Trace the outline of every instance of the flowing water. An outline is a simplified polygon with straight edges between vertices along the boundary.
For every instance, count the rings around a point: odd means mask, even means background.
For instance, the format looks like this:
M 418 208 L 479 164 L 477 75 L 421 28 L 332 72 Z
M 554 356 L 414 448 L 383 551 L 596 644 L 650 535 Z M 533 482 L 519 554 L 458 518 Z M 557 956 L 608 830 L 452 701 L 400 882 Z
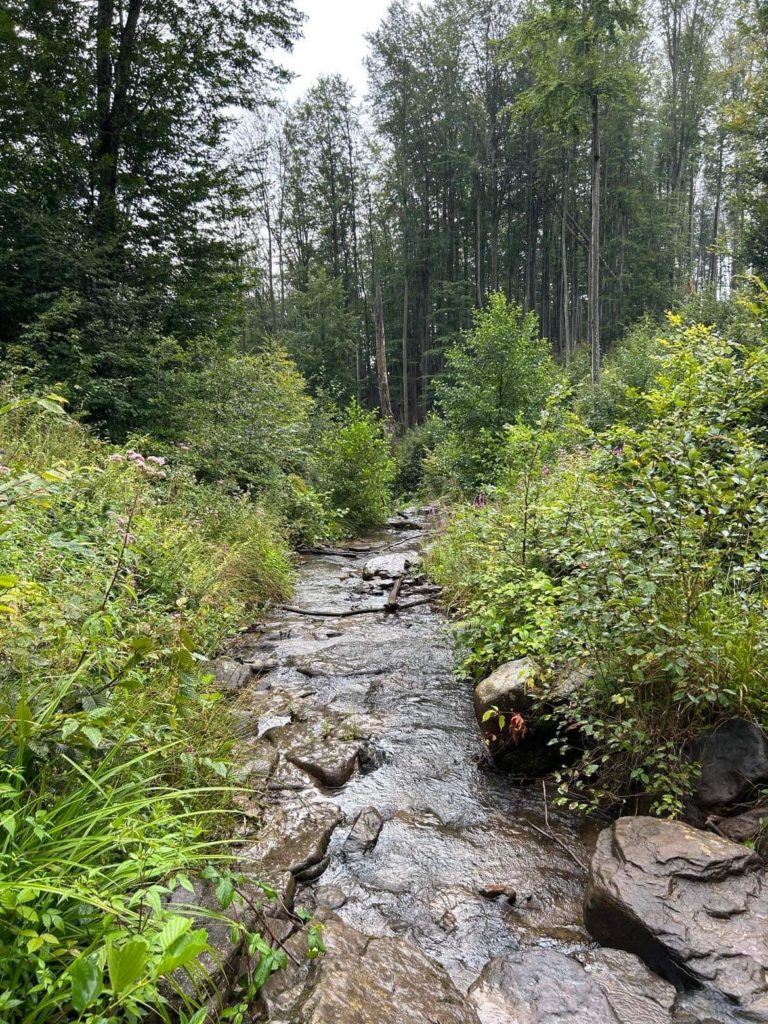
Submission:
M 348 717 L 374 735 L 374 763 L 326 796 L 344 811 L 346 825 L 336 830 L 330 849 L 330 865 L 321 878 L 301 894 L 300 903 L 331 906 L 338 915 L 367 935 L 404 935 L 447 968 L 458 988 L 468 988 L 488 959 L 530 944 L 556 945 L 565 951 L 588 943 L 580 914 L 586 874 L 576 861 L 587 862 L 595 829 L 548 806 L 541 785 L 521 788 L 490 768 L 479 740 L 469 685 L 454 675 L 454 645 L 449 623 L 433 606 L 425 604 L 391 615 L 313 618 L 287 612 L 269 626 L 270 685 L 310 687 L 326 713 Z M 363 581 L 363 565 L 375 554 L 417 549 L 423 534 L 413 529 L 381 535 L 355 557 L 319 556 L 306 558 L 293 604 L 302 608 L 344 611 L 381 605 L 387 585 Z M 349 828 L 361 810 L 374 807 L 385 821 L 375 847 L 365 855 L 346 856 L 343 847 Z M 485 898 L 482 888 L 502 885 L 517 897 Z M 403 603 L 418 599 L 418 590 L 405 590 Z

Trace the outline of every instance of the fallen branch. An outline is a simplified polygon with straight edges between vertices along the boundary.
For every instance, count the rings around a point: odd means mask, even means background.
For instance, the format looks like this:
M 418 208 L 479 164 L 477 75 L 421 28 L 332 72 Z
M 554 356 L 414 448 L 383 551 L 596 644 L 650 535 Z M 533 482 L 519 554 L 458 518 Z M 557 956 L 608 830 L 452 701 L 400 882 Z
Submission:
M 553 841 L 587 874 L 589 869 L 581 860 L 563 841 L 558 838 L 551 828 L 547 830 L 540 827 L 527 820 L 526 824 L 544 837 Z
M 284 605 L 279 606 L 280 610 L 291 613 L 311 617 L 334 618 L 343 618 L 368 614 L 380 614 L 395 611 L 406 610 L 410 608 L 431 603 L 432 599 L 427 597 L 402 604 L 398 604 L 391 608 L 386 604 L 372 608 L 364 608 L 344 610 L 308 609 Z
M 400 574 L 396 579 L 388 597 L 385 607 L 385 611 L 390 612 L 394 611 L 397 607 L 399 594 L 403 583 L 404 577 Z

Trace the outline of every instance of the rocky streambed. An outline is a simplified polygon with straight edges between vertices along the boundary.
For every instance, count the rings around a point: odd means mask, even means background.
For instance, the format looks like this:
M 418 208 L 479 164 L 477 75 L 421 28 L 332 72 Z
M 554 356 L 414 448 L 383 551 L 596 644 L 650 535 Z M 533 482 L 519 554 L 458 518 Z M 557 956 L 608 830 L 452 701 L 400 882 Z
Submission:
M 289 952 L 289 966 L 267 984 L 254 1019 L 285 1024 L 531 1024 L 562 1021 L 605 1024 L 765 1020 L 758 969 L 765 937 L 726 971 L 733 987 L 750 990 L 744 1006 L 700 991 L 682 996 L 628 948 L 668 975 L 658 949 L 682 912 L 701 897 L 704 938 L 698 943 L 678 920 L 689 954 L 684 983 L 698 984 L 690 966 L 695 963 L 717 980 L 719 966 L 706 962 L 707 944 L 718 944 L 712 924 L 719 916 L 732 941 L 739 943 L 738 914 L 762 906 L 762 871 L 747 854 L 734 872 L 730 899 L 691 887 L 685 849 L 674 848 L 667 877 L 658 869 L 651 837 L 602 832 L 599 826 L 553 809 L 541 784 L 521 788 L 486 763 L 467 686 L 454 676 L 451 628 L 432 603 L 434 591 L 418 569 L 423 522 L 405 517 L 368 542 L 305 557 L 293 606 L 234 642 L 216 667 L 219 680 L 232 692 L 247 780 L 268 796 L 242 802 L 241 869 L 279 892 L 268 912 L 268 931 Z M 297 907 L 306 908 L 323 925 L 327 956 L 309 961 Z M 237 973 L 237 951 L 229 951 L 215 970 L 215 1001 L 226 1001 L 227 979 Z M 655 905 L 652 935 L 641 931 L 642 908 L 631 906 L 630 883 Z M 711 881 L 730 877 L 727 852 L 712 849 L 704 869 Z M 585 900 L 590 927 L 616 949 L 598 947 L 584 924 Z M 645 873 L 653 877 L 654 892 L 643 889 Z M 623 941 L 624 931 L 643 942 Z

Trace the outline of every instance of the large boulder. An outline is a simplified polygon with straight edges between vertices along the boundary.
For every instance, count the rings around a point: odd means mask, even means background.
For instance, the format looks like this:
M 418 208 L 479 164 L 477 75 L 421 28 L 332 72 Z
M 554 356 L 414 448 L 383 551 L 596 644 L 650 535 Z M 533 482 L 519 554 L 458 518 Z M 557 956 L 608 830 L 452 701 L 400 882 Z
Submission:
M 476 686 L 474 693 L 474 706 L 477 719 L 482 726 L 487 726 L 491 720 L 484 721 L 486 714 L 495 711 L 507 715 L 517 712 L 525 715 L 530 711 L 536 688 L 537 667 L 529 657 L 504 664 Z
M 765 885 L 762 860 L 754 851 L 681 823 L 642 817 L 620 819 L 600 834 L 592 860 L 585 904 L 585 924 L 600 943 L 636 953 L 653 969 L 681 987 L 704 986 L 722 994 L 758 1020 L 768 1020 L 768 890 Z
M 365 564 L 363 571 L 363 579 L 370 580 L 376 578 L 392 580 L 405 575 L 408 570 L 418 565 L 420 561 L 419 553 L 412 551 L 405 551 L 374 557 Z
M 591 673 L 582 666 L 566 666 L 552 678 L 543 679 L 539 667 L 528 657 L 504 664 L 475 687 L 474 707 L 485 745 L 499 766 L 527 777 L 538 777 L 562 762 L 561 750 L 551 742 L 556 735 L 556 725 L 548 716 L 549 712 L 564 706 L 569 698 L 591 678 Z
M 367 936 L 323 910 L 317 916 L 324 926 L 323 936 L 328 954 L 311 962 L 306 959 L 306 936 L 299 932 L 287 941 L 286 947 L 291 957 L 287 970 L 275 974 L 261 993 L 262 1006 L 272 1024 L 404 1024 L 480 1024 L 475 1012 L 457 990 L 444 970 L 428 958 L 413 944 L 403 938 Z
M 615 1024 L 669 1024 L 675 997 L 674 988 L 655 976 L 634 956 L 615 950 L 589 952 L 582 955 L 583 963 L 552 949 L 532 948 L 490 961 L 470 990 L 469 995 L 482 1024 Z
M 743 719 L 734 719 L 725 722 L 696 742 L 691 752 L 692 760 L 701 763 L 701 773 L 695 797 L 697 804 L 703 809 L 723 808 L 746 799 L 753 795 L 758 785 L 768 781 L 768 740 L 763 732 L 754 724 Z

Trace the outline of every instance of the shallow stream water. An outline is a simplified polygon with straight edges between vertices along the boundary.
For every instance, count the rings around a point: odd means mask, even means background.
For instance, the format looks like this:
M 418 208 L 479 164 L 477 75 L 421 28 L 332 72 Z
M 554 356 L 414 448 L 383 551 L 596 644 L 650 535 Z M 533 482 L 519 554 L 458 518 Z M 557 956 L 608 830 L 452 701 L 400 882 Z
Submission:
M 375 847 L 364 856 L 345 856 L 343 846 L 350 827 L 338 828 L 331 843 L 329 868 L 300 899 L 306 904 L 331 906 L 341 917 L 367 935 L 403 935 L 445 966 L 460 990 L 469 986 L 488 959 L 528 944 L 552 944 L 566 950 L 588 943 L 580 913 L 586 874 L 575 861 L 587 862 L 595 829 L 548 806 L 541 785 L 523 789 L 490 768 L 480 742 L 468 683 L 454 675 L 454 641 L 447 619 L 430 605 L 421 605 L 395 614 L 317 619 L 287 612 L 272 624 L 272 686 L 311 686 L 320 705 L 374 736 L 373 765 L 326 795 L 343 810 L 348 827 L 362 810 L 373 806 L 385 820 Z M 374 554 L 417 550 L 422 534 L 407 529 L 373 538 L 356 557 L 312 556 L 305 561 L 293 604 L 301 608 L 345 611 L 381 605 L 389 585 L 362 581 L 363 566 Z M 486 899 L 480 890 L 491 885 L 506 887 L 516 898 Z M 418 598 L 418 591 L 404 591 L 403 604 Z M 561 846 L 546 834 L 551 831 L 563 842 Z

